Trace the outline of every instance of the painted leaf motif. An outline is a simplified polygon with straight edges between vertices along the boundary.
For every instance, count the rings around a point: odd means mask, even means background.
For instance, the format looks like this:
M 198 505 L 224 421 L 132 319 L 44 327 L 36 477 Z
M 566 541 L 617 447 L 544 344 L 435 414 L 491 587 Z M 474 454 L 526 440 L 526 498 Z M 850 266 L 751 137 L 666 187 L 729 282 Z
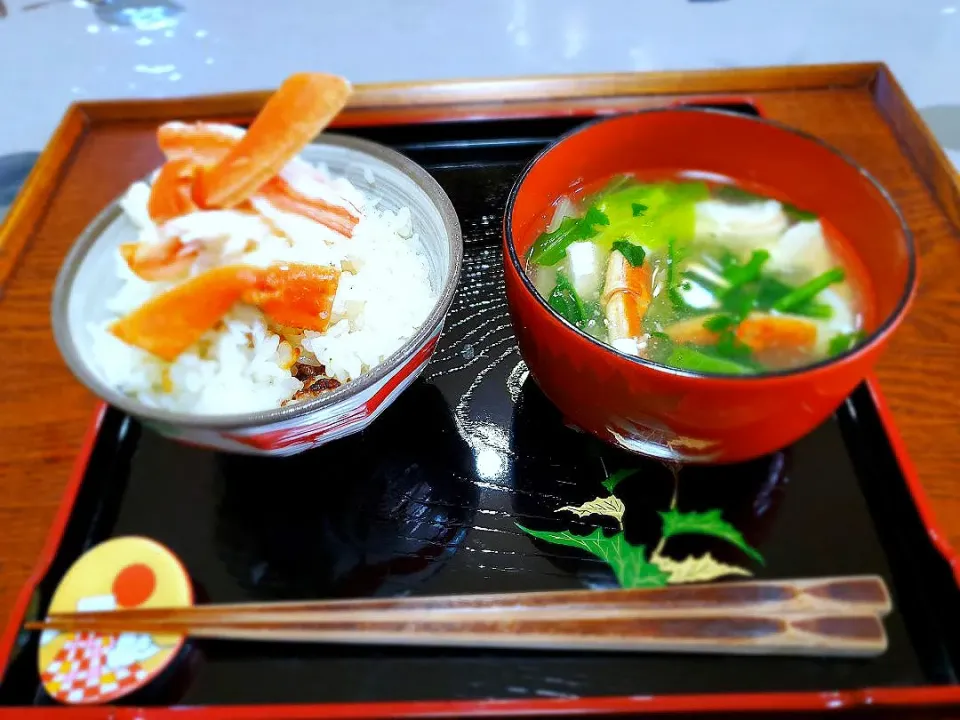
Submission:
M 637 473 L 638 469 L 622 469 L 615 472 L 602 482 L 603 487 L 612 493 L 618 484 L 624 479 Z
M 731 575 L 737 575 L 751 577 L 752 573 L 747 569 L 723 563 L 717 560 L 709 552 L 700 557 L 690 556 L 679 562 L 669 557 L 658 555 L 652 556 L 651 561 L 664 572 L 669 575 L 668 584 L 675 584 L 705 582 Z
M 612 569 L 621 587 L 628 588 L 644 588 L 663 587 L 667 582 L 668 575 L 655 565 L 647 561 L 645 547 L 641 545 L 635 546 L 628 543 L 622 532 L 609 537 L 605 536 L 601 528 L 586 536 L 579 536 L 566 531 L 540 531 L 532 530 L 518 524 L 520 529 L 533 537 L 555 544 L 578 548 L 583 550 L 606 562 Z
M 712 536 L 726 541 L 738 547 L 763 566 L 765 560 L 758 551 L 747 543 L 740 531 L 723 519 L 719 508 L 700 513 L 696 512 L 683 513 L 673 508 L 667 511 L 659 513 L 663 522 L 663 537 L 667 538 L 683 534 L 698 534 Z
M 605 497 L 598 497 L 579 506 L 565 506 L 557 509 L 556 512 L 560 512 L 565 511 L 573 513 L 582 518 L 589 515 L 604 515 L 616 519 L 622 530 L 623 524 L 622 519 L 626 508 L 620 499 L 612 495 Z

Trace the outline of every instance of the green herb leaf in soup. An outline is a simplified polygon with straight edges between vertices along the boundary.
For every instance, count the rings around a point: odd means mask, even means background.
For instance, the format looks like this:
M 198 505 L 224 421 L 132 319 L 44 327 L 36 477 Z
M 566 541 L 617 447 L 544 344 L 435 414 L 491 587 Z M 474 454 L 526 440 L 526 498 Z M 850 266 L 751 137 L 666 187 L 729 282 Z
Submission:
M 722 274 L 734 288 L 754 281 L 759 280 L 763 266 L 770 258 L 770 254 L 767 250 L 761 249 L 752 252 L 749 260 L 744 265 L 732 264 L 725 267 Z
M 548 299 L 548 304 L 562 317 L 572 324 L 577 325 L 581 324 L 585 318 L 584 306 L 572 285 L 565 275 L 558 273 L 556 286 Z
M 595 234 L 595 227 L 605 225 L 609 222 L 605 215 L 595 208 L 590 208 L 583 218 L 564 218 L 554 232 L 542 234 L 532 246 L 528 262 L 546 266 L 552 266 L 559 262 L 565 257 L 567 247 L 572 243 L 590 238 Z
M 845 278 L 844 270 L 838 267 L 827 271 L 805 283 L 781 298 L 773 305 L 774 309 L 783 312 L 788 312 L 812 300 L 823 290 L 833 284 L 842 282 Z
M 817 220 L 818 218 L 817 214 L 797 207 L 788 203 L 784 203 L 783 208 L 784 212 L 791 221 L 796 222 L 804 222 Z
M 641 267 L 645 256 L 645 252 L 642 246 L 634 244 L 627 240 L 618 240 L 613 243 L 613 249 L 619 251 L 625 258 L 630 265 L 634 267 Z
M 708 317 L 702 325 L 708 330 L 718 333 L 728 329 L 734 328 L 738 323 L 737 317 L 731 315 L 722 314 Z
M 740 375 L 750 374 L 754 370 L 750 366 L 736 361 L 712 355 L 690 346 L 678 346 L 674 347 L 671 353 L 666 360 L 666 364 L 678 368 L 695 372 Z
M 828 348 L 828 355 L 833 356 L 841 354 L 850 350 L 859 343 L 866 339 L 866 333 L 861 330 L 850 333 L 841 333 L 831 338 Z

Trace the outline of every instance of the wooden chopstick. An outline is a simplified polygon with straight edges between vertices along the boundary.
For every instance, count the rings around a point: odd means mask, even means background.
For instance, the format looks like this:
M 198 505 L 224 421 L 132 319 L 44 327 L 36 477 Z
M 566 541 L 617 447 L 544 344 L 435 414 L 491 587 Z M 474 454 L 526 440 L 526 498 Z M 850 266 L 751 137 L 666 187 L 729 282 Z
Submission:
M 135 629 L 149 634 L 186 635 L 196 638 L 282 642 L 333 643 L 509 649 L 639 651 L 842 656 L 874 657 L 885 651 L 888 642 L 881 619 L 875 615 L 710 616 L 682 616 L 599 618 L 557 620 L 534 618 L 515 619 L 407 620 L 361 622 L 345 619 L 341 622 L 218 624 L 184 625 L 175 622 L 159 623 Z M 97 631 L 112 634 L 134 630 L 128 624 L 111 627 L 97 627 Z
M 641 614 L 648 616 L 682 613 L 686 615 L 728 613 L 795 614 L 874 614 L 884 616 L 890 612 L 892 603 L 884 581 L 876 576 L 852 576 L 848 577 L 774 581 L 750 581 L 630 590 L 584 590 L 372 599 L 368 598 L 298 602 L 215 604 L 173 609 L 157 608 L 51 615 L 44 626 L 65 629 L 90 626 L 101 621 L 142 622 L 173 619 L 185 624 L 214 619 L 220 622 L 240 620 L 253 616 L 260 620 L 286 618 L 293 621 L 339 617 L 343 614 L 371 619 L 429 612 L 432 619 L 446 614 L 494 612 L 498 615 L 534 613 L 539 617 L 555 617 L 588 612 L 594 615 Z
M 886 647 L 886 638 L 880 618 L 891 610 L 890 595 L 879 576 L 785 581 L 758 581 L 640 590 L 579 591 L 252 604 L 205 605 L 192 608 L 159 608 L 53 615 L 45 621 L 26 624 L 28 630 L 94 631 L 102 633 L 138 632 L 212 638 L 308 642 L 372 643 L 408 645 L 448 645 L 477 647 L 864 655 L 880 654 Z
M 406 646 L 445 646 L 526 649 L 636 651 L 843 656 L 871 657 L 883 653 L 888 640 L 878 615 L 722 615 L 627 617 L 588 617 L 560 619 L 488 617 L 462 615 L 459 619 L 430 620 L 425 618 L 364 621 L 345 616 L 338 621 L 276 621 L 250 620 L 244 623 L 201 622 L 188 625 L 174 621 L 157 621 L 134 627 L 131 623 L 98 624 L 95 630 L 106 635 L 134 631 L 151 634 L 186 635 L 196 638 L 285 642 L 374 644 Z

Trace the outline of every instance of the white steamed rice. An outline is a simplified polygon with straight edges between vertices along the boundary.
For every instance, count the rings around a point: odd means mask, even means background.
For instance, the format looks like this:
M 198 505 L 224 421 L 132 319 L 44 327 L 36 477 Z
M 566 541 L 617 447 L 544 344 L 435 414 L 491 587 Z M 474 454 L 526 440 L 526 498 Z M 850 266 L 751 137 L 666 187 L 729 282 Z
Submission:
M 288 262 L 335 266 L 342 272 L 329 327 L 323 333 L 276 327 L 255 307 L 238 304 L 219 325 L 170 364 L 120 340 L 106 330 L 111 322 L 173 286 L 169 282 L 147 282 L 134 274 L 117 251 L 115 271 L 123 286 L 106 304 L 110 315 L 104 322 L 89 325 L 93 363 L 104 381 L 149 406 L 199 414 L 239 413 L 275 408 L 292 399 L 303 386 L 290 370 L 297 353 L 301 362 L 324 365 L 327 375 L 345 383 L 362 375 L 390 355 L 418 330 L 437 302 L 437 292 L 431 285 L 427 260 L 406 206 L 395 213 L 379 207 L 376 198 L 367 196 L 344 178 L 331 178 L 321 166 L 330 188 L 360 211 L 361 218 L 350 239 L 303 217 L 279 211 L 263 199 L 254 202 L 262 217 L 230 211 L 198 211 L 174 220 L 160 229 L 152 224 L 146 209 L 150 189 L 144 182 L 133 185 L 120 203 L 140 231 L 139 242 L 151 244 L 170 232 L 184 240 L 201 240 L 204 248 L 194 267 L 193 275 L 220 264 L 239 262 L 259 266 Z

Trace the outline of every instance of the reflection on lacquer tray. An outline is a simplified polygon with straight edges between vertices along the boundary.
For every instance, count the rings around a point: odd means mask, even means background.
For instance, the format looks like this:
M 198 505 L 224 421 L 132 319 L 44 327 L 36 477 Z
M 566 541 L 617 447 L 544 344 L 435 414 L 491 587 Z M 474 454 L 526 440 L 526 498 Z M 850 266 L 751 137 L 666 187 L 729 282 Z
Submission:
M 404 594 L 434 574 L 461 545 L 476 509 L 477 489 L 467 481 L 472 464 L 471 453 L 458 434 L 451 413 L 438 390 L 423 382 L 416 382 L 364 433 L 283 461 L 222 455 L 221 497 L 216 528 L 217 549 L 230 574 L 256 599 L 291 599 Z

